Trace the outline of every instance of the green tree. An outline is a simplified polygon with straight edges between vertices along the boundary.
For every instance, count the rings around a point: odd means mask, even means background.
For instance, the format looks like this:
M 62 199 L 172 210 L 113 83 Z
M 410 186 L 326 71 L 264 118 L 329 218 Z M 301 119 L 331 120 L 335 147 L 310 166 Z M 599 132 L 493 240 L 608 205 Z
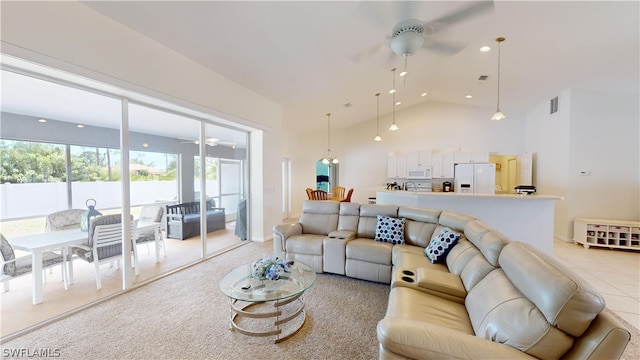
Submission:
M 33 183 L 66 181 L 66 172 L 64 148 L 60 145 L 26 142 L 2 140 L 0 143 L 0 156 L 1 160 L 0 175 L 0 181 L 3 183 Z

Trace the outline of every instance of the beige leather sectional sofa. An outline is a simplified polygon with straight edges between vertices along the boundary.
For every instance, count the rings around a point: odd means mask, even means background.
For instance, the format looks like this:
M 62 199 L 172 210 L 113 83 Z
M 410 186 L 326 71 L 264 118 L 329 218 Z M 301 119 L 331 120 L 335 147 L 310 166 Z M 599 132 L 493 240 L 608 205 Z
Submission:
M 494 359 L 536 358 L 551 359 L 618 359 L 630 339 L 630 332 L 607 311 L 602 297 L 587 283 L 557 261 L 525 244 L 509 240 L 477 219 L 455 212 L 390 205 L 346 203 L 327 201 L 305 201 L 299 222 L 274 226 L 274 249 L 276 253 L 309 264 L 319 273 L 327 272 L 375 282 L 389 283 L 391 287 L 386 315 L 378 324 L 379 359 L 420 359 L 441 358 Z M 461 234 L 460 240 L 451 249 L 442 263 L 431 263 L 424 253 L 431 239 L 446 227 Z M 403 245 L 374 240 L 378 215 L 405 218 Z

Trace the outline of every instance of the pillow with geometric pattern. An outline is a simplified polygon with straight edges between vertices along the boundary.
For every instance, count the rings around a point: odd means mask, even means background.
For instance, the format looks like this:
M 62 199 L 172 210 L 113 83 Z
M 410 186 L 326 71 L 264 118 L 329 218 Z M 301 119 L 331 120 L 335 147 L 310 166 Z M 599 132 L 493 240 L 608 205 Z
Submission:
M 386 242 L 394 244 L 404 244 L 404 232 L 405 218 L 395 218 L 386 216 L 382 216 L 378 215 L 374 240 L 379 241 Z
M 457 243 L 460 238 L 460 234 L 448 228 L 444 228 L 441 232 L 432 238 L 429 244 L 424 251 L 425 255 L 430 259 L 431 263 L 436 263 L 442 261 L 453 246 Z

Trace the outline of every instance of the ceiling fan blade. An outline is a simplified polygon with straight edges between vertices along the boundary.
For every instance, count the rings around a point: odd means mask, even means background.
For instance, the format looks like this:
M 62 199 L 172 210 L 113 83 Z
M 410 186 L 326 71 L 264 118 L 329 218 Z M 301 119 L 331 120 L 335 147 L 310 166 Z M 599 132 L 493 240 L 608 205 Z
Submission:
M 387 46 L 387 41 L 380 43 L 362 51 L 361 51 L 350 57 L 351 61 L 355 62 L 356 63 L 360 63 L 365 60 L 381 52 L 386 50 Z
M 465 48 L 467 44 L 465 44 L 458 42 L 453 42 L 447 41 L 449 42 L 437 41 L 427 41 L 422 47 L 426 49 L 444 56 L 451 56 L 456 54 L 461 51 Z
M 429 32 L 429 28 L 432 33 L 438 31 L 445 29 L 447 27 L 485 12 L 493 10 L 494 6 L 493 1 L 478 1 L 457 10 L 439 18 L 425 23 L 425 30 Z

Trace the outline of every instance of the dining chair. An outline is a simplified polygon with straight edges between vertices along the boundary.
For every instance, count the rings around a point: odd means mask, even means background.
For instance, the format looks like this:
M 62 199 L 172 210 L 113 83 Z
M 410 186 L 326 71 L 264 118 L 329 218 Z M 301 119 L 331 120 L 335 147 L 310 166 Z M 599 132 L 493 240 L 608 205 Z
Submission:
M 339 201 L 341 202 L 351 202 L 351 198 L 354 190 L 352 187 L 347 193 L 346 197 L 343 199 Z
M 32 273 L 32 259 L 31 255 L 27 255 L 16 258 L 13 248 L 4 236 L 0 233 L 0 246 L 1 260 L 0 265 L 1 273 L 0 278 L 3 285 L 3 291 L 7 293 L 10 289 L 9 280 L 22 276 Z M 66 274 L 66 260 L 63 255 L 52 251 L 47 251 L 42 254 L 43 281 L 46 281 L 46 269 L 61 265 L 61 272 L 65 290 L 68 288 L 68 282 Z
M 144 205 L 142 208 L 138 217 L 139 222 L 152 223 L 156 223 L 160 224 L 164 215 L 164 209 L 162 206 L 154 205 Z M 146 229 L 138 229 L 137 232 L 136 244 L 146 244 L 147 246 L 148 253 L 150 253 L 149 245 L 150 241 L 155 243 L 157 233 L 155 228 L 148 228 Z M 164 249 L 164 254 L 166 258 L 166 248 L 164 242 L 164 237 L 160 235 L 160 242 L 159 240 L 160 247 Z
M 311 200 L 327 200 L 329 199 L 328 194 L 326 191 L 322 190 L 313 190 L 311 194 Z
M 94 264 L 97 290 L 101 290 L 100 264 L 111 263 L 116 262 L 116 268 L 119 268 L 119 264 L 122 257 L 123 234 L 122 231 L 122 218 L 121 214 L 115 214 L 113 215 L 105 215 L 92 219 L 88 232 L 88 238 L 87 243 L 78 245 L 71 245 L 72 253 L 80 259 Z M 131 220 L 131 232 L 132 238 L 135 242 L 136 229 L 138 220 Z M 134 264 L 136 263 L 134 258 Z
M 306 188 L 306 192 L 309 200 L 312 200 L 312 195 L 313 189 L 311 188 Z
M 345 188 L 340 186 L 335 186 L 337 187 L 333 187 L 332 192 L 332 200 L 340 201 L 344 199 L 345 197 Z
M 46 218 L 45 229 L 47 232 L 64 230 L 76 228 L 80 228 L 81 217 L 85 212 L 87 210 L 79 209 L 69 209 L 56 212 L 49 214 Z

